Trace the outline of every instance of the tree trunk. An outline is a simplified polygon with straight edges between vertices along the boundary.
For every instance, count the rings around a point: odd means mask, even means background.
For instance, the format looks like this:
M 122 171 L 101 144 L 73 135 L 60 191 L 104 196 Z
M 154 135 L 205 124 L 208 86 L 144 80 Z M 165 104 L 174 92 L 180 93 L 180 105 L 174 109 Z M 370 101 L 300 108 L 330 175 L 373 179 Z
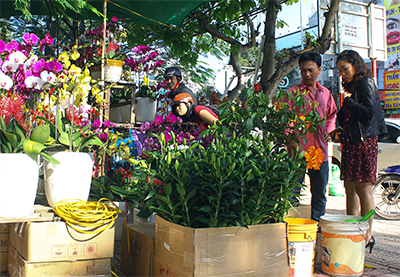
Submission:
M 332 40 L 332 36 L 331 32 L 333 25 L 341 0 L 332 0 L 328 12 L 324 13 L 326 19 L 321 36 L 318 38 L 316 43 L 310 42 L 307 43 L 304 50 L 298 52 L 286 51 L 284 58 L 278 57 L 275 58 L 275 31 L 277 14 L 279 11 L 279 2 L 275 1 L 269 1 L 267 10 L 264 34 L 266 38 L 263 53 L 264 56 L 262 64 L 261 80 L 260 84 L 263 92 L 268 95 L 271 100 L 274 95 L 281 81 L 287 75 L 298 66 L 298 61 L 301 55 L 305 52 L 311 51 L 323 54 L 329 49 Z

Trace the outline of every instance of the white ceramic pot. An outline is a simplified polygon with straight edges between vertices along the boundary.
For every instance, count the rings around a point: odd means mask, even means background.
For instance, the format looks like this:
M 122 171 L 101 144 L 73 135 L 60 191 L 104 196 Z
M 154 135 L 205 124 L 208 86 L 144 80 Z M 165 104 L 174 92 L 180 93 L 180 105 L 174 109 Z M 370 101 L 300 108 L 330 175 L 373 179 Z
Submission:
M 157 107 L 157 101 L 150 98 L 144 97 L 136 97 L 135 110 L 135 121 L 140 123 L 149 122 L 153 121 L 155 118 Z
M 23 217 L 30 214 L 33 210 L 33 206 L 35 201 L 38 186 L 39 172 L 37 163 L 26 154 L 13 153 L 9 154 L 4 153 L 0 153 L 0 217 Z
M 50 206 L 54 207 L 55 203 L 61 200 L 72 199 L 87 201 L 89 196 L 91 184 L 93 164 L 91 157 L 88 153 L 78 152 L 56 152 L 54 153 L 49 153 L 51 156 L 60 162 L 60 164 L 54 165 L 46 161 L 44 164 L 44 174 L 45 192 L 47 201 Z

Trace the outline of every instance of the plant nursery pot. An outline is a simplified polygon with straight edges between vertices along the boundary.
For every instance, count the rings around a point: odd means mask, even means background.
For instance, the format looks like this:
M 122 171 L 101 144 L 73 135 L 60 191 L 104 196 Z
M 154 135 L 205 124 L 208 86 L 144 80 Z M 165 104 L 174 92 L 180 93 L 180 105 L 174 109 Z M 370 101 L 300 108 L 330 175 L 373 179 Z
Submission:
M 54 207 L 55 203 L 61 200 L 67 199 L 71 199 L 87 201 L 89 196 L 92 176 L 93 163 L 89 153 L 77 152 L 53 152 L 55 153 L 48 153 L 54 158 L 60 162 L 60 164 L 54 165 L 46 161 L 44 163 L 44 178 L 46 199 L 50 207 Z
M 33 206 L 35 201 L 38 184 L 39 174 L 38 164 L 26 154 L 14 153 L 0 153 L 0 217 L 5 217 L 9 218 L 14 217 L 23 217 L 29 214 L 33 211 Z
M 122 74 L 123 61 L 117 60 L 106 60 L 105 67 L 104 66 L 105 73 L 104 71 L 105 81 L 112 82 L 119 82 Z
M 147 97 L 136 97 L 135 110 L 134 109 L 136 123 L 140 123 L 149 122 L 153 121 L 155 118 L 157 107 L 157 101 Z
M 125 123 L 127 122 L 132 123 L 131 120 L 131 104 L 130 102 L 126 102 L 124 103 L 119 103 L 116 105 L 112 104 L 110 107 L 110 113 L 109 117 L 110 121 L 117 123 Z

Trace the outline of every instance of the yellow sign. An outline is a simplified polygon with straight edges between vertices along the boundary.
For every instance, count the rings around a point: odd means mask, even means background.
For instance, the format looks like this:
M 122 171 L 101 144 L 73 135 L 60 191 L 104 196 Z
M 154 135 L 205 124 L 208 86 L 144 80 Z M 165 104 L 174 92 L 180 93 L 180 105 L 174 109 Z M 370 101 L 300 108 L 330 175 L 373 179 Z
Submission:
M 394 70 L 396 71 L 392 71 L 384 72 L 384 76 L 385 96 L 385 109 L 396 109 L 400 108 L 400 70 Z

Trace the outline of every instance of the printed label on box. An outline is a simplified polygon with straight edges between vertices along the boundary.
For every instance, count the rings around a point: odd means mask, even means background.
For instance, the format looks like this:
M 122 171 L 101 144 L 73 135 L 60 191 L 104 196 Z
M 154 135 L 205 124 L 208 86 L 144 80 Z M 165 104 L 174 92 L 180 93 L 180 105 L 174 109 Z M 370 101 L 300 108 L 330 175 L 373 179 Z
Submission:
M 53 258 L 66 257 L 66 245 L 52 245 L 52 256 Z
M 0 240 L 0 253 L 8 253 L 8 239 L 4 239 L 6 240 Z
M 98 252 L 98 248 L 97 243 L 93 243 L 89 244 L 85 244 L 84 246 L 85 248 L 84 255 L 87 256 L 97 256 Z
M 69 245 L 68 248 L 68 257 L 81 257 L 82 255 L 82 250 L 81 245 Z

